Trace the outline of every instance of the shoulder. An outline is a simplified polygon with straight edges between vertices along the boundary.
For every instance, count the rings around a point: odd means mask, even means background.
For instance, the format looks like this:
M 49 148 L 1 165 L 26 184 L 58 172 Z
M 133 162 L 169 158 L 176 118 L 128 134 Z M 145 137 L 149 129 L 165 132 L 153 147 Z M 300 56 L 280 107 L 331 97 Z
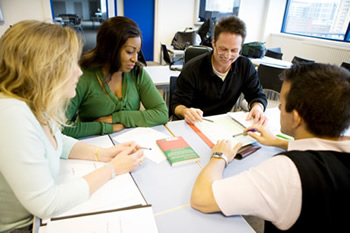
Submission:
M 35 128 L 37 130 L 41 128 L 40 124 L 31 110 L 25 102 L 17 99 L 11 98 L 0 98 L 0 107 L 1 111 L 0 120 L 0 127 L 2 131 L 14 132 L 15 133 L 21 132 L 22 133 L 27 130 L 31 131 Z
M 187 62 L 184 66 L 180 74 L 182 78 L 190 79 L 194 79 L 204 75 L 207 76 L 213 74 L 213 72 L 211 62 L 211 57 L 212 53 L 208 53 L 210 54 L 204 54 L 194 58 Z
M 27 115 L 33 115 L 30 109 L 27 104 L 23 101 L 13 98 L 1 98 L 0 96 L 0 107 L 2 111 L 1 115 L 5 116 L 6 115 L 20 115 L 18 114 Z
M 241 56 L 238 57 L 236 61 L 236 62 L 242 66 L 253 67 L 254 67 L 254 66 L 250 59 L 246 57 L 241 55 Z
M 150 76 L 144 68 L 143 65 L 137 65 L 128 73 L 127 74 L 131 80 L 137 83 L 137 84 L 141 84 L 146 82 L 147 83 L 152 83 L 151 77 Z

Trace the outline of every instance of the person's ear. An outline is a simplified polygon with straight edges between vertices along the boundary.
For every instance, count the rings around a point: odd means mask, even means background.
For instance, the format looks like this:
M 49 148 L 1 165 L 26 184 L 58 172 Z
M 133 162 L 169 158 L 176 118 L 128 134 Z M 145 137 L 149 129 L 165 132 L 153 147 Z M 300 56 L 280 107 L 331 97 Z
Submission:
M 212 45 L 212 48 L 216 47 L 215 46 L 215 39 L 212 39 L 212 43 L 211 41 Z
M 293 128 L 297 128 L 301 125 L 303 121 L 302 118 L 296 110 L 295 109 L 292 111 L 293 117 L 293 122 L 292 124 Z

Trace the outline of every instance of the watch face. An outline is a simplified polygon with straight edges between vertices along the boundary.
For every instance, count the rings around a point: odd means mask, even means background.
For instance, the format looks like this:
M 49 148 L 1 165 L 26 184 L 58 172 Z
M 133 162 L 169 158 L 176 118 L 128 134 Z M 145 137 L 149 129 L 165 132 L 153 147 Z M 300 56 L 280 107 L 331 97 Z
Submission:
M 215 156 L 219 156 L 222 157 L 223 155 L 223 153 L 221 152 L 215 152 L 211 155 Z

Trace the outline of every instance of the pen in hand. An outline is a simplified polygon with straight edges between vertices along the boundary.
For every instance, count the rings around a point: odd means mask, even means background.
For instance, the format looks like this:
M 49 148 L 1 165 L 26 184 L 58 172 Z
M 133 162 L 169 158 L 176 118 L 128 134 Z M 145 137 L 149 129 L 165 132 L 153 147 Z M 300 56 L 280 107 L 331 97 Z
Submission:
M 203 120 L 214 123 L 214 121 L 213 120 L 202 117 L 202 121 Z
M 243 135 L 245 135 L 249 132 L 255 132 L 258 130 L 254 129 L 250 129 L 245 132 L 240 133 L 233 135 L 233 137 L 237 137 Z
M 152 150 L 152 148 L 146 147 L 139 147 L 139 149 L 150 150 Z

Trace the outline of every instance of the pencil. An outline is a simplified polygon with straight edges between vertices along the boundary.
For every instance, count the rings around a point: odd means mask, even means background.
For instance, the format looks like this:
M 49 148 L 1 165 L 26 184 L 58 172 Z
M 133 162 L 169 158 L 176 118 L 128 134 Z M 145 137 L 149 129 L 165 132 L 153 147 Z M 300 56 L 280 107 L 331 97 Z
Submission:
M 139 149 L 152 150 L 152 148 L 146 147 L 139 147 Z
M 249 132 L 256 132 L 256 129 L 249 129 L 248 131 L 240 133 L 233 135 L 233 137 L 237 137 L 243 135 L 245 135 Z
M 202 118 L 202 120 L 203 120 L 214 123 L 214 121 L 206 118 Z

